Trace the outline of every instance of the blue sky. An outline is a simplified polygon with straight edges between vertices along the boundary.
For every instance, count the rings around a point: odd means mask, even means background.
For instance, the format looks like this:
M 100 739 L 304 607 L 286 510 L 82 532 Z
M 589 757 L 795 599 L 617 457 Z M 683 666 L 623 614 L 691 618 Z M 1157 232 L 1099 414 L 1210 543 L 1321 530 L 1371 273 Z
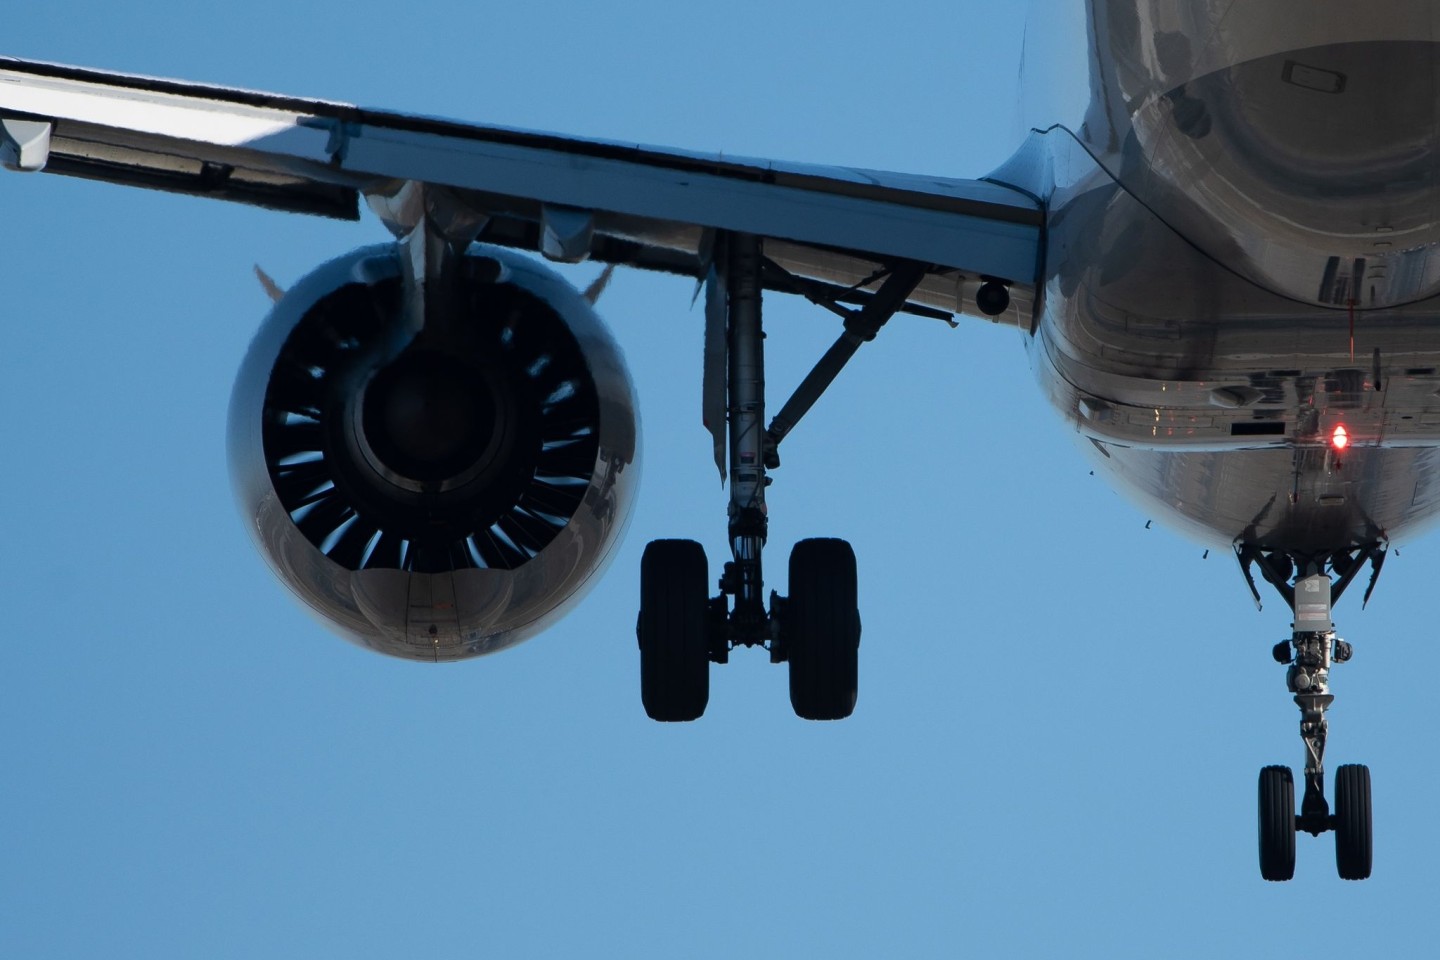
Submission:
M 76 181 L 0 175 L 4 348 L 0 352 L 4 634 L 0 732 L 0 957 L 931 956 L 1246 957 L 1293 949 L 1316 919 L 1336 952 L 1399 955 L 1436 939 L 1438 826 L 1422 813 L 1440 787 L 1429 753 L 1434 538 L 1401 549 L 1366 613 L 1349 597 L 1336 615 L 1357 656 L 1335 673 L 1330 763 L 1369 762 L 1376 787 L 1376 877 L 1358 886 L 1335 879 L 1332 842 L 1301 837 L 1296 881 L 1265 885 L 1256 871 L 1254 792 L 1260 766 L 1301 761 L 1296 712 L 1268 650 L 1289 628 L 1278 600 L 1257 615 L 1234 565 L 1155 526 L 1091 475 L 1066 426 L 1041 400 L 1014 329 L 898 318 L 791 436 L 771 494 L 771 576 L 782 593 L 787 544 L 806 536 L 846 536 L 857 546 L 864 623 L 859 710 L 843 724 L 807 724 L 790 713 L 784 671 L 753 651 L 714 671 L 708 715 L 694 725 L 656 726 L 640 710 L 634 627 L 639 556 L 649 538 L 695 537 L 721 562 L 726 508 L 699 419 L 700 327 L 686 280 L 619 274 L 601 304 L 633 368 L 646 442 L 641 500 L 618 562 L 578 611 L 544 636 L 498 657 L 436 668 L 385 659 L 334 639 L 292 603 L 252 551 L 234 511 L 224 459 L 225 412 L 234 371 L 268 304 L 250 269 L 257 262 L 286 285 L 326 258 L 384 237 L 375 220 L 341 225 Z M 969 177 L 993 169 L 1011 149 L 1022 15 L 1012 3 L 899 1 L 886 5 L 736 2 L 692 9 L 659 2 L 387 3 L 200 5 L 142 0 L 122 5 L 20 4 L 5 14 L 4 54 L 260 88 L 465 119 L 735 153 Z M 767 304 L 771 387 L 781 401 L 838 330 L 822 310 L 776 298 Z

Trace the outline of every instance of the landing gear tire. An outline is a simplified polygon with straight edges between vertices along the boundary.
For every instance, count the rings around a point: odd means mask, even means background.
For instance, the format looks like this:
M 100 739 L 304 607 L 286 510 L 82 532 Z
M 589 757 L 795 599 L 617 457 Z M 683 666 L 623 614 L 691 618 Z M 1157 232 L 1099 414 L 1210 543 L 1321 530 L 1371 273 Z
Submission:
M 1286 766 L 1267 766 L 1261 770 L 1259 780 L 1259 858 L 1262 877 L 1268 881 L 1287 881 L 1293 879 L 1295 862 L 1295 842 L 1296 836 L 1294 786 L 1292 771 Z
M 790 591 L 782 624 L 782 635 L 789 664 L 789 681 L 792 706 L 798 717 L 811 720 L 838 720 L 852 715 L 858 695 L 858 648 L 860 637 L 855 554 L 849 543 L 838 539 L 810 539 L 797 542 L 790 556 L 789 577 Z
M 700 717 L 708 704 L 709 680 L 708 599 L 708 564 L 702 545 L 690 540 L 656 540 L 647 545 L 641 562 L 641 606 L 637 626 L 641 663 L 641 694 L 646 713 L 654 720 L 668 722 L 692 721 Z
M 1351 764 L 1337 767 L 1335 783 L 1335 806 L 1336 860 L 1339 876 L 1346 880 L 1362 880 L 1370 877 L 1372 866 L 1372 824 L 1370 779 L 1368 766 Z

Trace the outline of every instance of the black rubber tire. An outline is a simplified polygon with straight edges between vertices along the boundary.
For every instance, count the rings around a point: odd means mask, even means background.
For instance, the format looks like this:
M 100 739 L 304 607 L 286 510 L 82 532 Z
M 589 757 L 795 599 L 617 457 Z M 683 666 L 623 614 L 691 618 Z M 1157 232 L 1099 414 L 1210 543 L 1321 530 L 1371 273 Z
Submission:
M 641 561 L 641 601 L 637 630 L 641 661 L 641 695 L 646 714 L 659 722 L 684 722 L 700 718 L 708 704 L 709 686 L 708 593 L 708 563 L 701 544 L 687 540 L 659 540 L 648 543 Z
M 1259 824 L 1259 858 L 1262 877 L 1268 881 L 1287 881 L 1293 879 L 1296 843 L 1294 785 L 1292 771 L 1286 766 L 1267 766 L 1260 771 L 1258 804 Z
M 855 554 L 849 543 L 838 539 L 809 539 L 798 542 L 791 552 L 789 570 L 789 595 L 781 625 L 788 663 L 791 704 L 798 717 L 811 720 L 838 720 L 852 715 L 858 695 L 858 650 L 860 635 Z
M 1336 862 L 1339 875 L 1343 880 L 1364 880 L 1372 874 L 1372 822 L 1370 777 L 1368 766 L 1351 764 L 1339 766 L 1336 771 L 1334 816 L 1336 840 Z

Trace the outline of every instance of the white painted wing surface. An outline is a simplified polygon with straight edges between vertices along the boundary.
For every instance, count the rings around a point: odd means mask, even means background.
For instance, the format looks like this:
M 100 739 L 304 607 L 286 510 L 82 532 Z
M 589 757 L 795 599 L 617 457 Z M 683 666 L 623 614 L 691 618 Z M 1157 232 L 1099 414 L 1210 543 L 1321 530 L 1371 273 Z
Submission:
M 1035 199 L 990 182 L 886 173 L 719 156 L 447 121 L 257 92 L 0 58 L 0 119 L 6 165 L 211 197 L 300 212 L 356 219 L 361 195 L 391 191 L 398 180 L 447 187 L 489 222 L 480 240 L 543 250 L 546 220 L 579 211 L 588 216 L 594 233 L 587 251 L 592 259 L 703 277 L 709 230 L 740 231 L 767 238 L 766 255 L 785 270 L 843 292 L 900 259 L 931 265 L 931 273 L 910 300 L 949 313 L 966 312 L 967 295 L 984 275 L 1014 282 L 1018 314 L 1028 314 L 1030 288 L 1038 274 L 1043 213 Z

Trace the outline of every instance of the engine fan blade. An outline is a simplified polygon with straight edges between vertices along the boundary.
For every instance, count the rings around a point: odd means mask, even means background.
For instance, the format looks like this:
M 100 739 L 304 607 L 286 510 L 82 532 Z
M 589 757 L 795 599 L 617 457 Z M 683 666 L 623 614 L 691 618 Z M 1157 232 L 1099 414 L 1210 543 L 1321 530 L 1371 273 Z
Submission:
M 365 562 L 365 569 L 381 568 L 386 569 L 401 569 L 404 556 L 404 541 L 402 537 L 392 532 L 382 532 L 369 556 Z
M 583 436 L 578 432 L 594 425 L 594 400 L 575 393 L 545 406 L 541 411 L 543 439 L 546 443 Z
M 471 538 L 477 552 L 484 561 L 487 568 L 498 569 L 513 569 L 524 563 L 529 557 L 505 539 L 497 535 L 492 528 L 475 532 Z
M 536 462 L 536 476 L 572 478 L 578 480 L 589 480 L 593 472 L 597 450 L 593 444 L 576 444 L 571 446 L 555 447 L 541 450 Z
M 327 553 L 331 559 L 350 570 L 357 570 L 361 568 L 366 548 L 374 538 L 379 529 L 372 524 L 365 522 L 364 518 L 356 515 Z
M 324 431 L 318 421 L 303 420 L 278 423 L 273 420 L 264 424 L 262 431 L 264 447 L 271 462 L 279 464 L 288 458 L 304 454 L 321 452 L 324 448 Z
M 301 532 L 310 542 L 318 547 L 348 519 L 354 514 L 353 508 L 333 490 L 326 496 L 318 498 L 306 513 L 298 519 L 292 518 Z
M 520 499 L 520 504 L 530 510 L 559 517 L 571 517 L 583 500 L 585 486 L 573 485 L 564 486 L 553 484 L 539 478 L 535 478 Z
M 320 495 L 333 488 L 333 480 L 328 466 L 320 459 L 275 468 L 272 481 L 281 504 L 287 512 L 292 513 L 301 507 L 320 499 Z
M 456 540 L 451 543 L 449 547 L 448 569 L 456 570 L 461 569 L 471 569 L 479 566 L 475 558 L 470 552 L 467 540 Z
M 321 415 L 322 388 L 308 367 L 302 366 L 292 358 L 282 355 L 277 361 L 267 392 L 267 404 L 272 412 L 280 412 L 300 414 L 318 421 Z
M 509 540 L 526 553 L 527 558 L 537 554 L 553 537 L 554 527 L 545 521 L 528 514 L 517 508 L 499 519 L 496 524 Z

